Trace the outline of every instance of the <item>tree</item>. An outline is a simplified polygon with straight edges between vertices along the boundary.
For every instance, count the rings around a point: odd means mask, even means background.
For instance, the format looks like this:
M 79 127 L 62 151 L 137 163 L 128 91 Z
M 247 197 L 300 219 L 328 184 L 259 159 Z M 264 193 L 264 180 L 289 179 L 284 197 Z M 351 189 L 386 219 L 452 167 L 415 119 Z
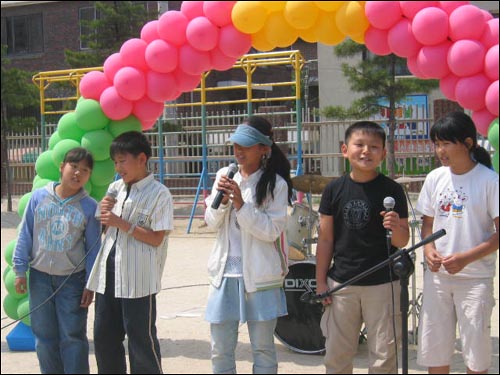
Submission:
M 139 38 L 141 29 L 150 20 L 157 19 L 158 15 L 157 11 L 152 12 L 145 9 L 145 2 L 123 1 L 95 1 L 96 18 L 92 20 L 80 20 L 80 26 L 88 32 L 81 35 L 82 42 L 87 43 L 89 50 L 77 51 L 65 50 L 65 61 L 73 68 L 84 68 L 98 66 L 102 66 L 106 58 L 113 53 L 118 52 L 123 43 L 129 39 L 134 38 Z
M 1 110 L 1 147 L 2 175 L 5 179 L 7 186 L 7 197 L 8 211 L 12 211 L 11 182 L 7 136 L 8 132 L 25 130 L 36 127 L 39 122 L 35 114 L 38 113 L 39 103 L 39 93 L 37 87 L 31 83 L 32 73 L 19 69 L 6 67 L 10 64 L 10 60 L 6 58 L 7 46 L 1 45 L 1 95 L 2 99 Z
M 360 98 L 353 101 L 351 107 L 333 106 L 326 107 L 322 110 L 322 114 L 329 118 L 345 119 L 350 118 L 365 118 L 379 111 L 378 100 L 382 97 L 386 97 L 389 104 L 389 116 L 388 123 L 389 133 L 387 139 L 387 163 L 388 173 L 391 178 L 395 178 L 395 165 L 394 138 L 396 126 L 395 112 L 397 103 L 403 99 L 409 94 L 416 93 L 428 93 L 439 86 L 438 80 L 423 80 L 412 78 L 396 79 L 397 72 L 406 69 L 406 60 L 393 54 L 385 56 L 378 56 L 371 54 L 365 46 L 348 40 L 334 48 L 334 54 L 339 57 L 351 57 L 362 54 L 363 58 L 361 62 L 354 66 L 343 63 L 342 70 L 350 85 L 352 91 L 365 94 Z

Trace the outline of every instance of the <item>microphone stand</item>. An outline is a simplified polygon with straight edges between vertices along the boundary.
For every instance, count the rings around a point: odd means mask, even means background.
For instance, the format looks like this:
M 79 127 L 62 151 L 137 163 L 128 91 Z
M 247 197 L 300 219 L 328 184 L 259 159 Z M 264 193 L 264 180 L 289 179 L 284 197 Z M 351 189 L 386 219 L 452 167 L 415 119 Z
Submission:
M 436 240 L 446 234 L 446 230 L 442 229 L 427 237 L 418 243 L 407 249 L 400 249 L 391 255 L 385 260 L 345 282 L 340 284 L 324 293 L 317 295 L 312 292 L 305 292 L 300 298 L 301 301 L 307 303 L 318 303 L 323 299 L 348 286 L 362 279 L 368 275 L 392 263 L 395 273 L 400 277 L 401 291 L 400 309 L 402 314 L 402 370 L 403 374 L 408 374 L 408 325 L 407 318 L 409 302 L 408 285 L 408 278 L 413 271 L 413 263 L 409 254 L 418 248 Z

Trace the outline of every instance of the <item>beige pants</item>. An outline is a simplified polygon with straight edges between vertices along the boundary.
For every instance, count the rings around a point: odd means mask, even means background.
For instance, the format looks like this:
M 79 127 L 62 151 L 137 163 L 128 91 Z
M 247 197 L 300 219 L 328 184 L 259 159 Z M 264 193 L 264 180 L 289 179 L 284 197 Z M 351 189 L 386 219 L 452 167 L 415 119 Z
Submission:
M 332 296 L 332 304 L 327 306 L 321 320 L 321 327 L 323 334 L 326 338 L 326 352 L 324 361 L 327 374 L 342 373 L 353 373 L 353 359 L 356 354 L 361 326 L 364 321 L 366 327 L 369 352 L 369 373 L 397 373 L 396 358 L 393 323 L 393 310 L 396 318 L 394 322 L 396 331 L 397 342 L 399 345 L 401 334 L 400 291 L 399 281 L 392 282 L 394 294 L 394 311 L 392 300 L 391 283 L 372 286 L 347 286 Z M 328 278 L 329 289 L 340 284 Z

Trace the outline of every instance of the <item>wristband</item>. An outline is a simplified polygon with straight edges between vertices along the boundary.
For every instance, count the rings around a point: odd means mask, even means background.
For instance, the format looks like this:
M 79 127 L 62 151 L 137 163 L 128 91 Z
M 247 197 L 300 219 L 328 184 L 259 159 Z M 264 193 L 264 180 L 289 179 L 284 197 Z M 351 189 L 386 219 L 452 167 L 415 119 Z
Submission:
M 128 235 L 132 235 L 136 227 L 136 224 L 131 224 L 131 225 L 128 231 L 127 232 Z

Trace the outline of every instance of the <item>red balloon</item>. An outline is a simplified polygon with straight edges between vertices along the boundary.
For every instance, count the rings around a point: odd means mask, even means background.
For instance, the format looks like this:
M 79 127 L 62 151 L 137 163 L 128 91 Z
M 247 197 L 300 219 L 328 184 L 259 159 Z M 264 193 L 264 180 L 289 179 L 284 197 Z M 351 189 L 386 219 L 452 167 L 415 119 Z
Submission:
M 365 3 L 365 12 L 366 16 L 369 21 L 371 26 L 378 29 L 385 30 L 389 29 L 397 23 L 402 17 L 402 11 L 400 5 L 398 1 L 370 1 Z
M 477 131 L 482 135 L 486 137 L 488 136 L 488 129 L 490 125 L 492 122 L 496 117 L 492 114 L 485 108 L 473 112 L 471 117 L 476 126 Z
M 238 58 L 245 54 L 250 50 L 252 41 L 250 35 L 242 33 L 235 28 L 232 24 L 228 24 L 230 25 L 225 26 L 220 29 L 219 38 L 219 47 L 224 54 L 230 57 Z
M 121 120 L 129 116 L 132 112 L 133 105 L 131 101 L 125 99 L 119 95 L 115 87 L 111 86 L 104 90 L 100 97 L 99 102 L 104 113 L 108 117 L 112 120 Z
M 176 81 L 177 89 L 181 92 L 189 92 L 195 89 L 199 84 L 201 80 L 201 75 L 190 75 L 186 73 L 179 68 L 173 73 Z
M 364 36 L 365 42 L 366 47 L 373 53 L 377 55 L 382 56 L 387 55 L 391 53 L 391 49 L 388 43 L 388 34 L 387 30 L 383 30 L 376 28 L 370 25 Z
M 157 102 L 162 103 L 166 101 L 173 100 L 179 92 L 177 88 L 177 84 L 173 73 L 160 73 L 153 71 L 147 72 L 147 96 L 153 101 Z
M 112 82 L 117 71 L 121 69 L 124 65 L 120 53 L 114 53 L 108 57 L 105 61 L 103 65 L 103 67 L 104 73 L 109 81 Z
M 118 93 L 124 98 L 128 100 L 133 101 L 137 100 L 141 98 L 145 95 L 146 88 L 146 84 L 145 77 L 144 73 L 138 69 L 131 67 L 124 67 L 117 72 L 113 81 L 115 87 Z
M 183 1 L 181 5 L 181 11 L 189 20 L 193 19 L 197 17 L 204 16 L 203 9 L 203 1 Z
M 388 33 L 388 43 L 391 48 L 392 52 L 398 56 L 407 58 L 416 55 L 419 51 L 422 46 L 416 39 L 412 32 L 410 20 L 404 18 L 390 29 Z
M 436 1 L 400 1 L 400 4 L 401 10 L 404 16 L 409 19 L 413 19 L 418 12 L 424 8 L 429 7 L 438 7 L 440 2 Z
M 499 46 L 500 45 L 496 44 L 489 49 L 485 56 L 484 63 L 484 71 L 487 77 L 493 81 L 499 79 Z
M 187 44 L 179 48 L 179 66 L 182 70 L 188 74 L 193 75 L 198 75 L 206 71 L 210 70 L 210 54 L 204 51 L 200 51 Z
M 140 120 L 156 120 L 163 112 L 164 104 L 162 103 L 155 102 L 151 100 L 146 96 L 143 97 L 134 103 L 134 104 L 132 113 Z
M 418 65 L 417 60 L 418 55 L 411 57 L 407 59 L 407 66 L 409 70 L 412 74 L 414 76 L 421 79 L 428 79 L 428 78 L 420 69 Z
M 479 40 L 486 26 L 486 21 L 483 14 L 479 8 L 473 5 L 465 5 L 455 9 L 449 16 L 450 38 L 454 41 L 465 39 Z
M 196 49 L 203 51 L 209 51 L 216 47 L 218 42 L 219 34 L 219 28 L 212 23 L 208 18 L 203 16 L 201 17 L 197 17 L 191 20 L 188 25 L 186 31 L 186 37 L 190 45 Z
M 206 17 L 215 25 L 221 27 L 232 23 L 231 13 L 236 1 L 203 1 L 203 12 Z
M 160 73 L 166 73 L 171 72 L 176 69 L 178 62 L 178 51 L 177 47 L 161 39 L 157 39 L 150 43 L 147 47 L 145 52 L 145 56 L 146 62 L 149 68 Z
M 146 43 L 150 43 L 155 40 L 160 38 L 159 34 L 157 29 L 159 21 L 158 20 L 154 20 L 145 24 L 141 30 L 141 39 L 145 41 Z
M 491 113 L 497 117 L 499 116 L 499 81 L 497 80 L 490 84 L 485 96 L 485 101 L 486 107 L 490 113 Z
M 229 69 L 232 68 L 235 63 L 237 59 L 237 58 L 227 56 L 218 48 L 216 48 L 211 51 L 210 50 L 211 65 L 211 69 L 220 71 L 224 71 Z
M 448 52 L 447 60 L 450 70 L 456 75 L 464 77 L 476 74 L 483 70 L 484 66 L 485 49 L 481 43 L 475 40 L 460 40 L 453 43 Z
M 485 48 L 490 48 L 495 45 L 499 45 L 499 19 L 495 18 L 487 21 L 483 34 L 481 37 L 480 41 Z
M 468 5 L 469 3 L 469 1 L 439 1 L 439 7 L 443 9 L 448 15 L 452 13 L 455 9 L 463 5 Z
M 457 82 L 462 78 L 453 74 L 449 74 L 448 76 L 441 79 L 439 83 L 441 92 L 443 93 L 445 97 L 453 101 L 456 101 L 455 91 Z
M 84 98 L 89 99 L 93 99 L 99 102 L 99 98 L 102 93 L 107 87 L 111 86 L 111 82 L 107 78 L 103 72 L 99 71 L 92 71 L 85 74 L 81 80 L 79 86 L 80 93 Z
M 143 39 L 134 38 L 125 42 L 120 49 L 120 54 L 121 54 L 124 65 L 134 67 L 138 69 L 144 70 L 148 69 L 145 58 L 145 53 L 147 44 Z
M 478 74 L 473 76 L 461 78 L 457 83 L 455 91 L 455 95 L 458 102 L 462 107 L 475 111 L 482 109 L 485 105 L 485 95 L 490 83 L 489 79 L 483 74 Z
M 412 30 L 417 41 L 425 45 L 437 45 L 447 40 L 448 34 L 448 15 L 444 10 L 433 7 L 429 7 L 421 10 L 414 17 L 412 24 Z
M 423 46 L 417 56 L 417 63 L 420 71 L 426 76 L 430 78 L 440 79 L 449 75 L 450 71 L 447 60 L 448 51 L 451 45 L 451 41 L 447 41 L 438 45 L 428 46 Z
M 184 14 L 179 11 L 172 10 L 164 13 L 160 18 L 158 24 L 157 30 L 160 37 L 164 40 L 177 46 L 183 45 L 186 41 L 186 30 L 188 23 L 188 18 Z

